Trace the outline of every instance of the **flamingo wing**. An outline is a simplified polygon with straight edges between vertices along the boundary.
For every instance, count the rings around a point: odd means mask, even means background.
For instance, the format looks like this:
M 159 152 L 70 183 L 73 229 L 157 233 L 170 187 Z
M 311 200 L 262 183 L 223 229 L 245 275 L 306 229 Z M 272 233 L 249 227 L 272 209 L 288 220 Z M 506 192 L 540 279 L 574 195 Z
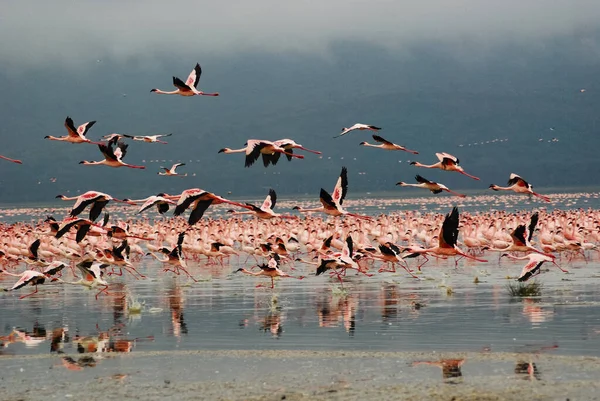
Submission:
M 97 122 L 95 121 L 91 121 L 83 124 L 78 127 L 77 130 L 78 135 L 83 139 L 85 139 L 85 136 L 90 128 Z
M 438 239 L 439 243 L 439 247 L 444 248 L 454 248 L 457 242 L 458 238 L 459 214 L 457 207 L 453 207 L 451 213 L 447 214 L 441 227 L 440 234 Z
M 419 175 L 417 175 L 416 174 L 415 179 L 418 183 L 424 184 L 428 184 L 431 185 L 435 184 L 434 182 L 430 181 Z
M 348 187 L 347 171 L 346 167 L 342 167 L 341 173 L 335 186 L 331 196 L 332 200 L 341 206 L 342 205 L 347 193 Z
M 261 207 L 262 210 L 271 210 L 275 207 L 277 198 L 276 193 L 273 189 L 270 189 L 268 194 L 263 203 Z
M 386 140 L 380 136 L 375 134 L 371 136 L 373 137 L 373 139 L 377 142 L 387 145 L 391 146 L 395 145 L 393 143 Z
M 193 202 L 199 199 L 199 198 L 208 193 L 205 191 L 198 192 L 196 191 L 184 191 L 183 196 L 179 200 L 174 211 L 174 216 L 178 216 L 182 214 Z
M 524 266 L 517 281 L 522 282 L 526 281 L 540 271 L 542 264 L 546 261 L 539 261 L 533 260 L 528 263 L 528 264 Z
M 180 79 L 176 77 L 173 77 L 173 85 L 177 88 L 182 91 L 187 91 L 187 92 L 191 91 L 191 88 L 188 86 Z
M 515 228 L 511 234 L 511 236 L 515 245 L 520 246 L 525 246 L 527 245 L 526 236 L 525 238 L 526 229 L 525 225 L 520 225 Z
M 36 260 L 38 259 L 38 250 L 40 246 L 41 242 L 41 240 L 39 239 L 37 239 L 30 245 L 28 249 L 30 256 L 31 257 Z
M 202 217 L 205 212 L 210 206 L 213 202 L 213 198 L 209 199 L 203 200 L 198 200 L 189 217 L 188 222 L 189 225 L 193 225 L 199 221 Z
M 110 200 L 96 200 L 91 208 L 89 213 L 89 217 L 91 221 L 95 221 L 100 215 L 101 214 L 103 209 L 109 201 Z
M 531 216 L 530 223 L 528 227 L 529 234 L 527 238 L 528 243 L 530 243 L 532 239 L 533 235 L 539 219 L 539 216 L 538 211 Z
M 198 62 L 195 67 L 189 75 L 185 83 L 185 85 L 189 87 L 190 88 L 197 87 L 197 86 L 199 82 L 202 71 L 200 66 Z
M 335 210 L 337 209 L 337 205 L 336 204 L 329 193 L 322 188 L 321 187 L 320 196 L 320 200 L 323 205 L 324 208 L 327 209 L 331 210 Z
M 247 145 L 246 152 L 245 167 L 249 167 L 253 165 L 255 161 L 260 157 L 261 151 L 266 145 L 262 142 L 254 140 L 248 140 Z
M 65 120 L 65 124 L 64 125 L 68 132 L 68 136 L 71 137 L 76 138 L 80 137 L 78 133 L 76 128 L 75 128 L 73 120 L 69 117 L 67 116 Z
M 380 243 L 379 248 L 380 252 L 385 255 L 392 256 L 396 256 L 396 253 L 389 247 L 385 245 L 381 244 Z
M 518 186 L 525 187 L 529 187 L 529 184 L 521 177 L 516 174 L 512 173 L 511 174 L 508 181 L 508 185 L 511 186 L 517 184 Z
M 30 270 L 25 270 L 21 275 L 19 279 L 13 286 L 10 290 L 16 290 L 21 288 L 31 283 L 35 285 L 39 284 L 43 284 L 45 280 L 45 276 L 41 273 L 36 271 Z

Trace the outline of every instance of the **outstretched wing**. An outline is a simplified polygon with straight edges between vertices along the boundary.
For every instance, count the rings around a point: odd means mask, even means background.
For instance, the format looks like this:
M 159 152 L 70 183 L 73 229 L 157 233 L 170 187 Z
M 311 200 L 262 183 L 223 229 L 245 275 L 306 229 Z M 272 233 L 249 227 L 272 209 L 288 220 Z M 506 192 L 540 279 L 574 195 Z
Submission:
M 338 209 L 336 204 L 329 193 L 322 188 L 321 189 L 320 196 L 320 200 L 323 205 L 325 209 L 334 210 Z
M 531 216 L 530 223 L 528 227 L 529 234 L 527 239 L 528 243 L 530 243 L 532 239 L 533 235 L 539 219 L 539 213 L 537 212 Z
M 188 87 L 192 88 L 193 87 L 197 87 L 202 71 L 200 65 L 197 63 L 194 69 L 189 75 L 185 83 Z
M 458 239 L 459 213 L 457 207 L 453 207 L 451 213 L 447 214 L 442 225 L 442 226 L 438 241 L 439 241 L 439 247 L 452 248 L 456 245 Z
M 271 210 L 275 207 L 277 198 L 275 191 L 272 189 L 270 189 L 268 194 L 263 203 L 261 207 L 262 210 Z
M 197 201 L 196 205 L 193 209 L 189 216 L 188 223 L 189 225 L 193 225 L 199 221 L 202 217 L 205 212 L 212 203 L 214 199 L 209 199 L 205 200 L 201 200 Z
M 386 140 L 380 136 L 374 134 L 372 136 L 375 141 L 380 143 L 385 144 L 392 146 L 393 146 L 393 143 Z
M 434 184 L 434 183 L 430 181 L 419 175 L 417 175 L 416 174 L 415 179 L 418 183 L 429 184 Z
M 348 187 L 347 171 L 346 167 L 342 167 L 341 173 L 337 181 L 331 196 L 332 200 L 341 206 L 342 205 L 347 193 Z
M 173 85 L 177 88 L 183 91 L 190 91 L 191 89 L 190 87 L 185 84 L 182 80 L 176 77 L 173 77 Z
M 68 136 L 77 138 L 80 135 L 77 133 L 77 129 L 75 128 L 73 120 L 69 117 L 67 115 L 64 125 L 68 132 Z
M 85 139 L 85 136 L 90 128 L 97 122 L 95 121 L 89 121 L 91 122 L 87 122 L 81 125 L 77 128 L 77 134 L 83 139 Z
M 253 140 L 249 140 L 247 143 L 246 156 L 245 163 L 245 167 L 249 167 L 253 165 L 255 161 L 259 158 L 262 148 L 264 148 L 265 144 L 259 141 Z
M 526 246 L 527 244 L 525 234 L 526 229 L 525 225 L 519 225 L 511 234 L 511 236 L 515 245 L 520 246 Z
M 508 181 L 508 185 L 511 186 L 517 184 L 518 186 L 525 187 L 529 187 L 529 185 L 523 178 L 516 174 L 512 173 L 511 174 Z

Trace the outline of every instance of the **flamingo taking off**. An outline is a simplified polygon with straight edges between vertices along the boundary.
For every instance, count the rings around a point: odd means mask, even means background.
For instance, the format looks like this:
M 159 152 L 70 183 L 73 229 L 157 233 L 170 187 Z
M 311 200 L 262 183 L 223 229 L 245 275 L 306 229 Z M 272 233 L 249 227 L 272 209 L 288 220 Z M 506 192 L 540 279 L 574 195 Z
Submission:
M 176 172 L 176 168 L 180 166 L 184 166 L 186 164 L 184 163 L 177 163 L 173 165 L 170 169 L 162 166 L 160 168 L 165 170 L 157 173 L 158 175 L 167 176 L 171 176 L 186 177 L 187 173 L 183 174 L 180 174 Z
M 276 192 L 270 188 L 269 193 L 265 199 L 260 207 L 250 203 L 240 206 L 249 210 L 249 212 L 229 212 L 235 214 L 255 214 L 258 218 L 265 219 L 270 219 L 275 217 L 290 218 L 295 218 L 295 216 L 287 216 L 276 213 L 273 210 L 276 204 L 277 198 Z
M 249 275 L 258 276 L 265 276 L 270 277 L 271 281 L 271 289 L 275 288 L 274 287 L 274 277 L 284 277 L 301 279 L 305 278 L 301 276 L 298 277 L 292 276 L 286 273 L 279 269 L 279 262 L 280 258 L 276 253 L 272 253 L 268 262 L 268 264 L 261 264 L 257 266 L 261 269 L 259 272 L 252 272 L 244 268 L 241 268 L 235 271 L 237 272 L 242 272 Z M 255 287 L 262 287 L 262 285 L 258 285 Z
M 102 144 L 99 142 L 94 142 L 86 138 L 85 136 L 89 130 L 97 121 L 93 121 L 87 122 L 75 128 L 73 120 L 67 116 L 64 124 L 67 130 L 68 134 L 67 136 L 59 137 L 49 136 L 51 135 L 46 136 L 45 139 L 68 142 L 73 143 L 83 143 Z
M 298 155 L 288 152 L 282 147 L 277 145 L 273 142 L 265 140 L 259 140 L 251 139 L 246 142 L 245 146 L 247 147 L 235 150 L 228 148 L 223 148 L 218 151 L 218 153 L 224 153 L 228 154 L 235 153 L 246 153 L 245 167 L 249 167 L 253 165 L 256 160 L 262 155 L 263 163 L 266 168 L 270 164 L 276 164 L 278 159 L 275 159 L 274 155 L 278 153 L 280 154 L 284 154 L 289 157 L 303 159 L 304 155 Z
M 469 174 L 465 172 L 463 168 L 459 164 L 459 159 L 454 156 L 447 153 L 441 152 L 443 153 L 435 153 L 440 162 L 430 165 L 425 165 L 418 162 L 411 162 L 410 164 L 417 167 L 430 168 L 435 168 L 440 169 L 446 171 L 455 171 L 467 176 L 471 178 L 476 180 L 480 180 L 479 178 Z
M 386 140 L 380 136 L 374 134 L 372 136 L 375 141 L 381 144 L 378 145 L 370 144 L 364 141 L 359 144 L 363 146 L 370 147 L 379 148 L 387 150 L 396 150 L 405 151 L 414 154 L 418 154 L 418 152 L 413 150 L 407 149 L 406 147 L 390 142 Z
M 517 174 L 511 173 L 508 182 L 508 187 L 501 187 L 492 183 L 489 188 L 495 191 L 504 190 L 513 191 L 517 193 L 520 193 L 533 195 L 547 202 L 551 201 L 549 197 L 539 194 L 533 191 L 531 183 L 530 184 Z
M 104 159 L 100 161 L 82 161 L 78 164 L 89 165 L 104 165 L 115 168 L 124 167 L 139 169 L 145 169 L 145 166 L 128 164 L 122 161 L 122 158 L 126 156 L 128 145 L 120 141 L 115 138 L 106 144 L 99 144 L 98 146 L 104 157 Z M 113 146 L 116 144 L 116 148 Z
M 357 123 L 352 126 L 348 128 L 343 128 L 340 134 L 339 135 L 332 137 L 335 138 L 340 137 L 347 134 L 348 133 L 355 130 L 365 130 L 378 131 L 382 129 L 382 128 L 373 125 L 369 125 L 360 123 Z
M 21 164 L 22 164 L 22 161 L 17 159 L 13 159 L 2 155 L 0 155 L 0 159 L 3 159 L 14 163 Z
M 501 257 L 506 257 L 510 258 L 514 260 L 528 260 L 528 262 L 522 269 L 522 271 L 516 281 L 523 282 L 528 280 L 532 277 L 537 275 L 541 273 L 541 266 L 546 262 L 550 262 L 559 268 L 563 272 L 567 273 L 568 271 L 561 268 L 555 261 L 553 257 L 550 257 L 543 254 L 535 253 L 519 257 L 506 253 L 501 255 Z
M 38 286 L 44 283 L 47 277 L 42 273 L 32 270 L 26 270 L 20 274 L 15 274 L 8 272 L 5 270 L 0 270 L 0 274 L 4 273 L 15 277 L 19 277 L 19 280 L 10 288 L 5 288 L 4 291 L 11 291 L 19 289 L 25 286 L 30 285 L 35 286 L 35 290 L 31 293 L 22 296 L 18 299 L 22 299 L 30 296 L 38 292 Z
M 160 193 L 158 194 L 144 199 L 138 200 L 132 200 L 126 199 L 126 201 L 133 202 L 133 204 L 140 202 L 144 202 L 140 208 L 137 213 L 138 214 L 143 212 L 156 205 L 158 213 L 162 215 L 168 211 L 171 204 L 176 204 L 176 202 L 168 198 L 165 193 Z
M 160 140 L 159 138 L 168 137 L 172 135 L 172 133 L 168 133 L 170 134 L 161 134 L 146 136 L 137 136 L 127 135 L 125 134 L 121 136 L 132 139 L 135 141 L 142 141 L 148 143 L 156 143 L 167 144 L 168 142 Z
M 206 93 L 197 89 L 202 71 L 200 65 L 196 64 L 195 68 L 191 72 L 185 82 L 174 76 L 173 79 L 173 84 L 177 89 L 174 91 L 169 92 L 158 89 L 151 89 L 151 93 L 152 92 L 159 94 L 173 95 L 190 96 L 202 95 L 203 96 L 219 96 L 219 93 Z
M 429 190 L 435 194 L 441 193 L 442 191 L 446 191 L 457 196 L 462 197 L 466 197 L 466 195 L 455 192 L 446 187 L 445 185 L 431 181 L 430 181 L 419 175 L 416 175 L 415 178 L 418 184 L 410 184 L 400 181 L 396 185 L 405 187 L 409 186 L 411 187 L 424 188 Z

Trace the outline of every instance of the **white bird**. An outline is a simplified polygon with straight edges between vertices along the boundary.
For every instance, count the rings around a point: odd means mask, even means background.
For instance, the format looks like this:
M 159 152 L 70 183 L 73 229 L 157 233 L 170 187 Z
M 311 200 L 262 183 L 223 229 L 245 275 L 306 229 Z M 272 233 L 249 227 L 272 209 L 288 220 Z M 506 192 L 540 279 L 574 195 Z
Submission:
M 218 153 L 223 153 L 227 154 L 236 153 L 246 153 L 245 167 L 249 167 L 253 165 L 256 160 L 262 155 L 263 163 L 266 168 L 271 162 L 274 166 L 279 159 L 274 157 L 277 153 L 284 154 L 289 157 L 303 159 L 304 155 L 297 155 L 289 152 L 280 146 L 271 141 L 250 139 L 246 143 L 244 148 L 235 150 L 228 148 L 221 148 Z
M 521 193 L 533 195 L 547 202 L 551 201 L 549 197 L 542 195 L 537 193 L 532 190 L 532 185 L 516 174 L 511 173 L 508 181 L 508 187 L 501 187 L 492 183 L 489 188 L 495 191 L 504 190 L 508 190 L 513 191 L 517 193 Z
M 27 285 L 35 286 L 35 290 L 31 293 L 21 296 L 20 299 L 22 299 L 32 295 L 38 292 L 37 286 L 43 284 L 47 277 L 43 274 L 39 272 L 32 270 L 26 270 L 20 274 L 15 274 L 8 272 L 4 270 L 0 270 L 0 274 L 3 273 L 15 277 L 19 277 L 19 280 L 10 288 L 4 289 L 4 291 L 11 291 L 19 289 Z
M 380 145 L 369 144 L 368 142 L 364 141 L 359 144 L 363 146 L 370 147 L 379 148 L 387 150 L 399 150 L 408 152 L 414 154 L 418 154 L 418 152 L 413 150 L 408 149 L 403 146 L 390 142 L 386 140 L 380 136 L 376 135 L 372 135 L 374 140 L 380 143 Z
M 86 138 L 85 136 L 89 130 L 97 121 L 93 121 L 87 122 L 83 124 L 76 128 L 75 127 L 72 119 L 67 116 L 64 124 L 67 130 L 68 134 L 67 136 L 59 137 L 49 136 L 51 135 L 46 136 L 45 139 L 68 142 L 73 143 L 83 143 L 102 144 L 99 142 L 94 142 Z
M 343 128 L 341 133 L 338 135 L 333 137 L 336 138 L 345 135 L 350 132 L 354 130 L 366 130 L 377 131 L 381 130 L 381 128 L 376 126 L 358 123 L 357 123 L 352 126 L 348 128 Z
M 136 136 L 128 135 L 124 134 L 123 136 L 127 138 L 133 139 L 135 141 L 142 141 L 148 143 L 156 143 L 167 144 L 168 142 L 160 140 L 159 139 L 159 138 L 168 137 L 172 135 L 172 133 L 168 133 L 170 134 L 161 134 L 145 136 Z
M 416 175 L 415 178 L 419 184 L 410 184 L 400 181 L 396 185 L 405 187 L 409 186 L 411 187 L 424 188 L 429 190 L 435 194 L 441 193 L 442 191 L 446 191 L 460 197 L 466 197 L 466 195 L 455 192 L 451 190 L 444 185 L 436 182 L 430 181 L 419 175 Z
M 176 172 L 176 168 L 180 166 L 184 166 L 186 164 L 184 163 L 177 163 L 173 165 L 170 169 L 163 166 L 159 167 L 165 171 L 158 172 L 158 175 L 167 176 L 173 176 L 186 177 L 188 173 L 182 174 L 180 174 Z
M 174 76 L 173 79 L 173 85 L 178 89 L 170 92 L 157 89 L 152 89 L 151 92 L 162 94 L 170 95 L 193 96 L 197 95 L 208 96 L 219 96 L 219 93 L 206 93 L 197 89 L 200 78 L 202 71 L 200 65 L 196 64 L 195 68 L 194 68 L 188 77 L 185 82 Z

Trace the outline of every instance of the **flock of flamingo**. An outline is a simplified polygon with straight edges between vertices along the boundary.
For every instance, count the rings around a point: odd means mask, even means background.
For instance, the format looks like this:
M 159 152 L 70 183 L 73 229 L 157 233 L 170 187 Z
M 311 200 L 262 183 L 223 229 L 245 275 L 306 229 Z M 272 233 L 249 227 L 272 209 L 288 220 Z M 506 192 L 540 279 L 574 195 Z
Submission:
M 1 224 L 0 259 L 3 274 L 16 277 L 18 281 L 4 291 L 14 291 L 30 285 L 36 288 L 21 299 L 36 294 L 40 284 L 49 283 L 80 285 L 99 289 L 95 297 L 108 292 L 109 276 L 127 273 L 138 279 L 145 279 L 148 268 L 139 262 L 145 257 L 151 257 L 163 263 L 165 272 L 186 276 L 195 281 L 194 270 L 208 264 L 225 266 L 234 259 L 244 266 L 235 271 L 269 278 L 272 289 L 276 278 L 303 278 L 328 274 L 343 285 L 348 270 L 367 276 L 395 271 L 399 266 L 412 278 L 418 279 L 421 269 L 431 258 L 460 260 L 465 259 L 475 263 L 488 261 L 482 258 L 493 251 L 508 258 L 528 261 L 517 278 L 522 282 L 540 273 L 543 263 L 557 265 L 556 258 L 566 253 L 567 258 L 584 257 L 600 240 L 600 212 L 562 211 L 511 214 L 506 212 L 462 213 L 455 206 L 446 214 L 409 212 L 372 216 L 347 211 L 344 203 L 349 189 L 347 169 L 343 166 L 331 193 L 321 187 L 318 207 L 295 206 L 291 214 L 276 213 L 277 194 L 272 188 L 261 205 L 233 201 L 199 188 L 186 189 L 180 194 L 159 193 L 142 199 L 117 199 L 105 193 L 91 190 L 74 197 L 56 196 L 62 200 L 75 202 L 67 217 L 60 221 L 51 216 L 35 225 L 21 223 Z M 81 161 L 80 164 L 142 169 L 146 166 L 124 163 L 128 145 L 124 140 L 166 144 L 162 139 L 170 135 L 137 136 L 114 134 L 104 136 L 101 141 L 92 141 L 86 136 L 96 121 L 90 121 L 76 127 L 72 119 L 68 116 L 65 121 L 67 135 L 62 137 L 46 136 L 49 140 L 97 145 L 104 158 L 98 161 Z M 283 154 L 289 161 L 305 158 L 293 150 L 302 150 L 317 154 L 322 152 L 308 149 L 290 139 L 270 140 L 249 139 L 243 149 L 222 148 L 219 153 L 245 153 L 245 167 L 250 167 L 261 157 L 265 167 L 276 165 Z M 114 220 L 105 208 L 111 202 L 136 207 L 136 214 L 147 213 L 154 209 L 162 216 L 172 208 L 174 216 L 181 216 L 189 210 L 188 218 Z M 219 96 L 198 89 L 202 69 L 198 63 L 185 82 L 173 76 L 174 91 L 151 89 L 152 93 L 185 96 Z M 364 124 L 354 124 L 333 138 L 345 136 L 354 131 L 369 131 L 377 145 L 362 141 L 361 146 L 418 154 L 418 152 L 389 141 L 379 135 L 380 127 Z M 442 152 L 436 154 L 438 162 L 430 165 L 412 162 L 415 167 L 455 172 L 475 180 L 479 178 L 464 171 L 457 156 Z M 503 190 L 537 197 L 545 202 L 552 202 L 549 197 L 536 193 L 525 179 L 512 172 L 506 187 L 491 184 L 490 189 L 497 191 Z M 416 185 L 398 181 L 397 186 L 425 188 L 435 194 L 445 191 L 462 199 L 466 196 L 416 174 Z M 227 218 L 202 218 L 211 205 L 228 204 Z M 162 167 L 161 175 L 183 177 L 176 169 L 185 164 L 177 163 L 170 168 Z M 299 264 L 308 264 L 310 273 L 304 276 L 293 274 Z M 70 269 L 76 281 L 69 281 L 62 274 Z M 0 156 L 6 160 L 21 164 L 20 160 Z M 22 264 L 30 266 L 27 270 L 21 271 Z M 245 264 L 251 257 L 253 267 Z M 88 207 L 87 217 L 81 216 Z

